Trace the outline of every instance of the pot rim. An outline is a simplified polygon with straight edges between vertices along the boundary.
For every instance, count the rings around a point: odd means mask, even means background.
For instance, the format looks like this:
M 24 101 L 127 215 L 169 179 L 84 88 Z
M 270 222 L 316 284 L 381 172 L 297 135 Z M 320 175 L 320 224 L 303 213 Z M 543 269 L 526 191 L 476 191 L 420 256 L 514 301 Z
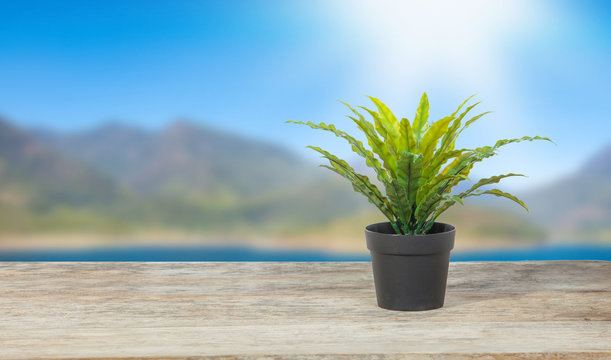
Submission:
M 456 229 L 453 225 L 437 222 L 436 221 L 434 226 L 447 228 L 443 231 L 430 234 L 407 235 L 379 232 L 372 229 L 378 227 L 390 227 L 390 222 L 380 222 L 366 226 L 365 232 L 367 247 L 370 251 L 381 254 L 402 255 L 423 255 L 440 253 L 450 251 L 454 246 L 454 241 Z
M 451 232 L 455 232 L 456 230 L 455 226 L 447 223 L 439 222 L 434 222 L 434 225 L 450 227 L 451 228 L 444 231 L 430 234 L 416 234 L 412 235 L 398 234 L 394 234 L 376 231 L 371 229 L 372 227 L 388 225 L 390 226 L 390 221 L 385 222 L 381 222 L 375 223 L 370 224 L 365 227 L 365 232 L 375 234 L 382 234 L 386 236 L 410 238 L 415 237 L 415 238 L 422 237 L 429 237 L 433 235 L 442 234 Z

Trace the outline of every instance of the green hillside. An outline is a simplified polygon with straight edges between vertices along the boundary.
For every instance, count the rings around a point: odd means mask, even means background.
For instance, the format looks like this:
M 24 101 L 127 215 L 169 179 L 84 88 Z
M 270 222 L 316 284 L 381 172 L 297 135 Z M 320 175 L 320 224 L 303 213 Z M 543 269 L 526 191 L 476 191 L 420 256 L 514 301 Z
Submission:
M 0 234 L 85 232 L 100 234 L 127 234 L 135 232 L 168 231 L 183 233 L 203 233 L 297 237 L 332 239 L 360 239 L 363 227 L 379 218 L 372 206 L 343 180 L 281 148 L 225 133 L 183 121 L 177 122 L 159 131 L 147 131 L 115 123 L 79 133 L 64 134 L 45 131 L 23 131 L 3 120 L 0 124 Z M 455 224 L 464 238 L 496 242 L 535 242 L 560 239 L 611 240 L 611 206 L 611 147 L 594 156 L 578 174 L 523 195 L 531 210 L 529 215 L 499 208 L 500 203 L 471 202 L 466 207 L 456 206 L 443 216 L 443 220 Z
M 148 132 L 116 124 L 107 125 L 92 131 L 68 135 L 37 131 L 34 136 L 3 121 L 0 125 L 0 233 L 67 232 L 124 233 L 154 229 L 190 232 L 217 232 L 230 234 L 236 232 L 271 233 L 319 226 L 333 220 L 337 216 L 354 213 L 368 204 L 337 179 L 282 149 L 179 121 L 159 132 Z
M 524 195 L 524 199 L 531 204 L 532 216 L 539 222 L 546 225 L 554 238 L 571 241 L 577 240 L 592 241 L 611 241 L 611 146 L 595 154 L 577 173 L 532 191 Z
M 176 197 L 202 197 L 215 200 L 240 201 L 242 197 L 289 190 L 316 181 L 321 172 L 310 164 L 282 148 L 228 134 L 180 119 L 164 129 L 155 132 L 142 130 L 117 123 L 111 123 L 93 130 L 70 134 L 46 133 L 38 138 L 63 155 L 74 159 L 103 172 L 136 193 L 154 195 L 168 195 Z
M 37 211 L 42 211 L 56 205 L 69 206 L 77 206 L 95 204 L 102 207 L 117 201 L 121 195 L 121 189 L 111 178 L 85 165 L 69 160 L 55 152 L 47 146 L 40 143 L 26 133 L 12 126 L 8 123 L 0 119 L 0 194 L 5 203 L 9 203 L 16 207 L 27 208 Z

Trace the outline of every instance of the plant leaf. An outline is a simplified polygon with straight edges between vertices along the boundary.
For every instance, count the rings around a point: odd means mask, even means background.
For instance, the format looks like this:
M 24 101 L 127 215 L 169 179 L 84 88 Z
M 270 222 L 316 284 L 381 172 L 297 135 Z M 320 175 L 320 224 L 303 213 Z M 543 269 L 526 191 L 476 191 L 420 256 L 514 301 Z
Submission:
M 510 173 L 509 174 L 499 175 L 481 179 L 476 183 L 469 189 L 466 191 L 458 195 L 461 199 L 467 196 L 471 193 L 483 186 L 498 183 L 503 179 L 509 177 L 514 177 L 519 176 L 524 177 L 526 176 L 522 174 L 518 174 Z
M 435 122 L 428 130 L 425 134 L 420 143 L 418 151 L 424 156 L 423 162 L 427 163 L 432 160 L 435 151 L 437 147 L 437 144 L 442 137 L 447 133 L 449 124 L 455 119 L 452 117 L 445 117 Z
M 454 121 L 448 130 L 448 131 L 442 139 L 440 148 L 444 151 L 447 149 L 453 149 L 452 145 L 458 136 L 460 126 L 462 121 L 467 114 L 475 107 L 480 104 L 480 101 L 470 106 L 457 117 L 456 116 Z M 452 116 L 453 118 L 457 112 L 462 108 L 465 103 L 471 99 L 471 97 L 461 104 L 457 110 Z
M 461 129 L 457 132 L 456 137 L 461 133 L 473 123 L 482 117 L 490 113 L 492 113 L 492 111 L 488 111 L 474 117 L 467 121 Z
M 422 136 L 422 131 L 427 123 L 429 115 L 429 103 L 427 95 L 425 91 L 422 96 L 414 118 L 413 125 L 412 125 L 416 138 L 418 145 Z
M 383 170 L 379 161 L 375 157 L 372 152 L 365 147 L 362 142 L 354 138 L 348 134 L 335 128 L 333 124 L 328 125 L 324 123 L 315 124 L 311 122 L 291 121 L 286 121 L 289 123 L 304 125 L 311 127 L 313 129 L 318 129 L 328 131 L 334 134 L 338 137 L 345 139 L 352 147 L 353 151 L 355 152 L 365 159 L 368 166 L 374 169 L 380 181 L 387 180 L 388 176 L 387 172 Z M 374 145 L 383 146 L 383 144 L 378 145 L 374 143 Z
M 460 104 L 456 111 L 449 116 L 454 117 L 455 117 L 464 105 L 473 98 L 477 94 L 474 94 L 472 95 Z
M 386 130 L 394 132 L 394 135 L 398 136 L 399 123 L 397 119 L 390 109 L 383 103 L 378 99 L 374 97 L 369 96 L 369 99 L 377 106 L 378 112 L 381 116 L 384 121 Z
M 397 154 L 396 143 L 398 140 L 398 136 L 391 127 L 389 127 L 378 113 L 365 107 L 361 106 L 361 108 L 368 112 L 372 117 L 374 121 L 375 132 L 382 137 L 381 155 L 379 154 L 383 158 L 388 170 L 392 177 L 396 177 L 396 162 Z
M 402 231 L 400 233 L 405 234 L 405 228 L 411 216 L 411 210 L 408 206 L 408 201 L 407 194 L 404 188 L 401 187 L 395 179 L 385 182 L 384 183 L 386 195 L 391 206 L 394 210 L 396 215 L 398 225 Z
M 397 141 L 399 136 L 397 130 L 392 122 L 384 117 L 382 115 L 375 111 L 363 106 L 359 107 L 366 111 L 367 111 L 374 120 L 375 129 L 378 134 L 381 135 L 389 149 L 395 154 L 397 153 Z
M 548 141 L 554 144 L 555 144 L 550 138 L 546 137 L 535 136 L 533 137 L 525 136 L 521 138 L 510 139 L 506 139 L 498 140 L 493 147 L 493 151 L 505 145 L 507 145 L 513 143 L 518 143 L 524 141 L 528 141 L 543 140 Z
M 388 201 L 374 184 L 371 183 L 367 176 L 359 174 L 344 160 L 340 159 L 327 151 L 318 147 L 308 146 L 310 148 L 322 154 L 329 162 L 331 166 L 320 165 L 337 173 L 352 182 L 354 189 L 364 195 L 375 205 L 392 221 L 394 221 L 395 215 Z
M 415 154 L 407 152 L 403 152 L 398 163 L 398 174 L 397 178 L 399 185 L 407 190 L 407 200 L 410 208 L 412 208 L 416 202 L 417 195 L 418 191 L 421 187 L 421 178 L 423 166 L 423 156 L 420 154 Z
M 498 189 L 490 189 L 492 190 L 488 190 L 479 192 L 475 192 L 468 195 L 465 197 L 472 196 L 478 196 L 482 195 L 487 194 L 493 195 L 499 197 L 504 197 L 509 199 L 515 202 L 521 206 L 528 211 L 529 211 L 528 207 L 524 204 L 524 202 L 513 195 L 502 191 Z
M 409 152 L 417 152 L 417 142 L 412 126 L 407 118 L 402 118 L 400 122 L 400 129 L 399 133 L 402 141 L 401 143 L 400 150 L 402 152 L 406 151 Z

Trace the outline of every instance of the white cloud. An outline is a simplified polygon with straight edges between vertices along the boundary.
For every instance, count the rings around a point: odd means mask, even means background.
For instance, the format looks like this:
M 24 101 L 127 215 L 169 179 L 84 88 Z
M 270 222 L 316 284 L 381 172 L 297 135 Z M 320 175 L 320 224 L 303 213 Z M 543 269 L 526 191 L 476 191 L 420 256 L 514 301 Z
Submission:
M 375 82 L 389 94 L 404 94 L 406 88 L 414 89 L 415 93 L 434 84 L 440 84 L 461 94 L 469 94 L 475 90 L 488 93 L 496 98 L 507 97 L 512 78 L 505 68 L 504 47 L 508 43 L 528 34 L 532 29 L 540 25 L 542 10 L 534 8 L 536 3 L 527 1 L 497 1 L 483 0 L 461 1 L 442 0 L 424 1 L 383 1 L 351 1 L 334 8 L 337 18 L 342 18 L 342 23 L 361 45 L 358 58 L 361 64 L 360 75 L 369 81 Z

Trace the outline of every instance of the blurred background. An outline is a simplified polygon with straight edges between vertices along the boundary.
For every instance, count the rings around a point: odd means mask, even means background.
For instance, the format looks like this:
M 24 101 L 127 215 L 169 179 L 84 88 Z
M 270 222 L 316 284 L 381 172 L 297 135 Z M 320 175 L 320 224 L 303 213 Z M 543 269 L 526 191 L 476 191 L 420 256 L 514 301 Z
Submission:
M 429 94 L 432 120 L 452 113 L 460 102 L 476 92 L 481 111 L 494 111 L 466 131 L 458 147 L 486 146 L 501 138 L 541 135 L 551 137 L 558 145 L 540 142 L 511 145 L 473 170 L 471 180 L 509 172 L 528 174 L 529 178 L 507 179 L 499 188 L 517 194 L 531 207 L 530 215 L 503 198 L 470 198 L 465 206 L 455 206 L 441 219 L 458 226 L 455 260 L 499 260 L 549 258 L 611 259 L 611 3 L 604 1 L 230 1 L 9 1 L 0 1 L 0 260 L 135 260 L 283 260 L 367 259 L 363 226 L 384 219 L 340 177 L 316 166 L 322 162 L 306 145 L 322 146 L 364 171 L 365 166 L 339 138 L 283 122 L 287 120 L 324 121 L 352 133 L 357 133 L 337 99 L 356 105 L 368 105 L 367 94 L 380 98 L 398 115 L 412 119 L 422 91 Z

